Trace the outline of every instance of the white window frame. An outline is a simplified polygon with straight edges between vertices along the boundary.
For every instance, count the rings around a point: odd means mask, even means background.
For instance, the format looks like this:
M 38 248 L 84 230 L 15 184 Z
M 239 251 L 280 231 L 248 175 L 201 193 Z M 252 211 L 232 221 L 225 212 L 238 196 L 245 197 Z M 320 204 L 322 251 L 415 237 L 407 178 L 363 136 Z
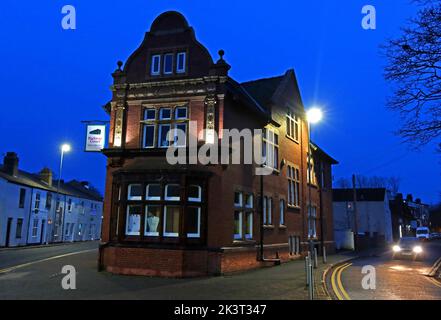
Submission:
M 196 197 L 198 198 L 188 197 L 188 201 L 193 202 L 201 202 L 202 200 L 202 190 L 201 186 L 197 185 L 191 185 L 188 187 L 197 187 L 198 189 L 198 197 Z
M 41 195 L 38 191 L 35 196 L 34 208 L 35 210 L 39 210 L 40 209 Z
M 173 74 L 174 66 L 174 54 L 172 53 L 166 53 L 168 54 L 164 54 L 163 69 L 163 74 L 168 74 L 166 75 Z M 171 67 L 169 72 L 166 71 L 166 61 L 167 57 L 171 57 Z
M 164 123 L 157 125 L 159 126 L 158 131 L 158 137 L 157 141 L 159 149 L 160 148 L 168 148 L 173 142 L 174 141 L 170 141 L 168 138 L 173 129 L 172 128 L 172 124 L 170 123 Z M 162 131 L 164 127 L 168 127 L 168 133 L 166 137 L 167 144 L 166 145 L 162 145 L 162 140 L 161 142 L 162 136 Z
M 251 217 L 250 222 L 251 223 L 247 226 L 250 228 L 246 230 L 245 231 L 245 239 L 250 240 L 248 239 L 253 239 L 253 212 L 246 212 L 245 215 L 245 219 L 247 223 L 245 224 L 248 224 L 248 216 L 249 217 Z
M 245 208 L 250 209 L 252 209 L 254 206 L 254 198 L 253 194 L 246 194 L 245 197 L 245 201 L 246 199 L 250 200 L 251 203 L 248 203 L 246 200 L 245 204 L 244 202 Z
M 197 227 L 198 232 L 196 233 L 187 233 L 187 238 L 198 238 L 200 237 L 201 219 L 201 208 L 199 207 L 194 207 L 190 206 L 187 208 L 196 208 L 197 210 Z
M 152 55 L 151 60 L 151 75 L 160 75 L 161 69 L 161 55 Z M 156 71 L 155 69 L 155 64 L 154 62 L 156 58 L 158 60 L 157 69 Z
M 317 207 L 314 205 L 309 205 L 308 208 L 308 238 L 316 238 L 317 236 Z
M 175 123 L 174 128 L 174 134 L 173 145 L 176 147 L 186 147 L 187 145 L 187 123 L 181 122 L 183 123 Z M 183 126 L 181 125 L 185 126 L 185 140 L 183 145 L 178 145 L 177 142 L 177 135 L 178 126 Z
M 126 214 L 126 222 L 125 231 L 125 235 L 132 236 L 140 236 L 141 232 L 142 231 L 140 230 L 137 232 L 128 232 L 129 219 L 130 213 L 129 215 L 130 209 L 130 207 L 142 206 L 140 205 L 127 205 Z M 139 224 L 141 230 L 141 221 L 142 215 L 143 214 L 139 214 Z
M 188 119 L 188 108 L 185 106 L 179 106 L 175 108 L 175 119 L 178 120 L 184 120 Z M 186 111 L 186 116 L 184 117 L 178 117 L 178 110 L 180 110 L 181 109 L 185 109 Z
M 234 233 L 234 239 L 237 240 L 242 240 L 243 238 L 243 211 L 241 210 L 235 210 L 234 213 L 234 224 L 236 219 L 236 217 L 235 216 L 237 212 L 239 215 L 239 228 L 240 234 Z
M 288 189 L 288 203 L 287 201 L 288 206 L 293 207 L 299 208 L 300 206 L 300 169 L 294 166 L 288 165 L 287 169 Z
M 171 186 L 177 186 L 179 190 L 180 186 L 179 184 L 167 184 L 165 187 L 165 194 L 164 199 L 167 201 L 180 201 L 180 196 L 175 197 L 173 196 L 169 197 L 168 194 L 168 187 Z
M 175 207 L 179 208 L 180 207 L 175 205 L 171 205 L 169 206 L 165 205 L 164 208 L 164 213 L 163 230 L 163 236 L 166 237 L 179 237 L 179 232 L 175 233 L 171 232 L 173 233 L 166 232 L 167 220 L 167 207 Z
M 284 199 L 280 199 L 279 202 L 279 216 L 280 214 L 279 221 L 280 226 L 286 226 L 286 221 L 285 216 L 286 210 L 285 205 L 285 201 Z
M 155 143 L 156 125 L 154 124 L 144 124 L 143 129 L 143 148 L 147 148 L 145 149 L 151 148 L 155 148 Z M 153 127 L 153 135 L 152 144 L 150 145 L 146 145 L 146 141 L 147 141 L 146 137 L 146 133 L 147 127 Z
M 156 185 L 160 187 L 160 191 L 161 189 L 161 185 L 157 183 L 150 183 L 152 184 L 147 184 L 146 189 L 146 200 L 154 201 L 158 201 L 161 200 L 161 196 L 149 196 L 149 187 L 152 185 Z
M 279 139 L 279 135 L 277 131 L 267 126 L 264 130 L 262 148 L 262 152 L 264 153 L 265 161 L 265 166 L 274 170 L 277 171 L 279 170 L 279 143 L 280 143 Z M 272 163 L 269 163 L 269 158 Z M 277 144 L 276 141 L 276 135 L 277 137 Z
M 286 115 L 287 121 L 287 128 L 286 133 L 287 131 L 287 136 L 292 139 L 296 142 L 299 142 L 300 132 L 300 120 L 299 118 L 291 108 L 288 108 L 287 117 Z M 289 126 L 288 128 L 288 124 L 289 122 Z
M 243 205 L 243 192 L 239 191 L 235 191 L 235 195 L 237 193 L 239 194 L 239 198 L 240 202 L 238 203 L 235 202 L 236 201 L 234 198 L 234 205 L 236 207 L 242 207 Z
M 128 189 L 127 200 L 132 201 L 138 201 L 142 200 L 142 194 L 139 196 L 131 196 L 131 192 L 132 186 L 140 186 L 142 191 L 142 184 L 139 184 L 135 183 L 133 184 L 129 184 Z
M 176 56 L 176 73 L 185 73 L 186 71 L 186 52 L 178 52 Z M 183 64 L 182 68 L 179 68 L 179 57 L 182 56 L 183 56 Z
M 156 108 L 155 108 L 148 107 L 144 109 L 144 115 L 143 120 L 146 121 L 154 121 L 156 120 L 157 110 Z M 152 111 L 153 110 L 155 114 L 155 115 L 153 119 L 147 119 L 147 115 L 148 111 Z
M 144 226 L 145 224 L 144 231 L 144 235 L 147 236 L 159 236 L 159 228 L 160 224 L 161 214 L 161 206 L 157 204 L 147 204 L 145 207 L 145 219 Z M 154 232 L 149 232 L 145 231 L 147 230 L 148 221 L 147 223 L 148 215 L 147 217 L 148 207 L 155 207 L 159 208 L 159 214 L 158 218 L 159 220 L 157 229 L 158 231 Z
M 36 218 L 34 219 L 33 220 L 32 233 L 32 237 L 34 238 L 38 236 L 39 222 L 39 220 L 40 219 Z
M 172 118 L 173 112 L 172 108 L 168 107 L 164 107 L 166 108 L 160 108 L 159 111 L 159 120 L 171 120 Z M 169 110 L 170 114 L 170 116 L 168 117 L 163 117 L 162 111 L 164 110 Z

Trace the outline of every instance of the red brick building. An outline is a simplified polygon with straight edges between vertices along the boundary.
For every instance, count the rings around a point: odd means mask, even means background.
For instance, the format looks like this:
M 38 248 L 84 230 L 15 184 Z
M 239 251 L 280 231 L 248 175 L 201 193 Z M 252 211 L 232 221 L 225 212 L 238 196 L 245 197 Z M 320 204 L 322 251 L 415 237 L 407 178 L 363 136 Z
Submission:
M 183 16 L 176 12 L 166 12 L 157 17 L 139 48 L 114 73 L 113 98 L 106 108 L 111 118 L 109 147 L 103 151 L 108 158 L 102 241 L 99 260 L 100 268 L 115 273 L 182 277 L 219 274 L 258 267 L 265 264 L 297 258 L 307 250 L 308 241 L 312 240 L 319 249 L 325 245 L 330 252 L 334 248 L 332 218 L 331 166 L 337 162 L 312 143 L 312 182 L 308 184 L 308 128 L 294 70 L 289 70 L 282 76 L 239 83 L 227 75 L 230 68 L 219 51 L 220 58 L 214 63 L 207 49 L 196 40 L 194 31 Z M 213 138 L 212 133 L 219 132 L 219 140 L 223 139 L 223 129 L 264 129 L 263 140 L 266 157 L 273 159 L 272 175 L 260 176 L 255 174 L 256 164 L 170 164 L 166 159 L 167 148 L 170 143 L 165 137 L 170 130 L 180 129 L 186 133 L 187 139 L 181 147 L 191 149 L 191 138 L 197 143 L 193 148 L 200 149 Z M 194 130 L 190 130 L 192 120 L 198 124 Z M 309 195 L 312 203 L 308 210 Z

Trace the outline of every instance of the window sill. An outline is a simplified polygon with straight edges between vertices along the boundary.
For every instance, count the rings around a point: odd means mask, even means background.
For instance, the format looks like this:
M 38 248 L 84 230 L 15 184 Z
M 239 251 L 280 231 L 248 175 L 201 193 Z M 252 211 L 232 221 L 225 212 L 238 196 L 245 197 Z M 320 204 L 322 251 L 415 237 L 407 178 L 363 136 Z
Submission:
M 274 225 L 264 225 L 263 228 L 266 229 L 274 229 Z
M 236 239 L 234 240 L 233 241 L 233 245 L 253 245 L 257 242 L 255 240 L 251 239 Z
M 279 229 L 285 229 L 283 230 L 287 229 L 287 226 L 286 225 L 279 225 Z
M 299 206 L 287 206 L 287 211 L 298 213 L 300 213 L 301 209 L 301 207 Z

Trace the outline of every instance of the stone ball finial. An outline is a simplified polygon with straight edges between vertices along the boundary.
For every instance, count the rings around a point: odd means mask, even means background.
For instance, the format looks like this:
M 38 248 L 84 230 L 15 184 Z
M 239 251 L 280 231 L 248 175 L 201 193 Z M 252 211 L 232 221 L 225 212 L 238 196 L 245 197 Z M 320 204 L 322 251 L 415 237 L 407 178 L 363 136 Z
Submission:
M 123 63 L 120 59 L 119 61 L 117 61 L 118 70 L 121 70 Z
M 224 50 L 223 51 L 222 49 L 218 51 L 219 57 L 220 55 L 220 60 L 223 60 L 223 57 L 225 53 Z

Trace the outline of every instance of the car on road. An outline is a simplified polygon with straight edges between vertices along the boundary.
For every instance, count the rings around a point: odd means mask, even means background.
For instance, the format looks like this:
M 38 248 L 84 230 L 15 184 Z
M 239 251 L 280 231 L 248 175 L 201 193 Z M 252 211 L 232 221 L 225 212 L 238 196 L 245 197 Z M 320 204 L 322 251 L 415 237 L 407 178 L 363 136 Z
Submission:
M 416 236 L 418 239 L 425 240 L 429 240 L 430 238 L 430 231 L 428 227 L 418 227 L 416 230 Z
M 415 260 L 424 258 L 425 254 L 424 250 L 423 245 L 420 240 L 416 237 L 402 237 L 393 247 L 393 259 L 404 258 L 412 258 Z
M 432 232 L 430 235 L 430 239 L 436 240 L 437 239 L 441 239 L 441 234 L 436 232 Z

